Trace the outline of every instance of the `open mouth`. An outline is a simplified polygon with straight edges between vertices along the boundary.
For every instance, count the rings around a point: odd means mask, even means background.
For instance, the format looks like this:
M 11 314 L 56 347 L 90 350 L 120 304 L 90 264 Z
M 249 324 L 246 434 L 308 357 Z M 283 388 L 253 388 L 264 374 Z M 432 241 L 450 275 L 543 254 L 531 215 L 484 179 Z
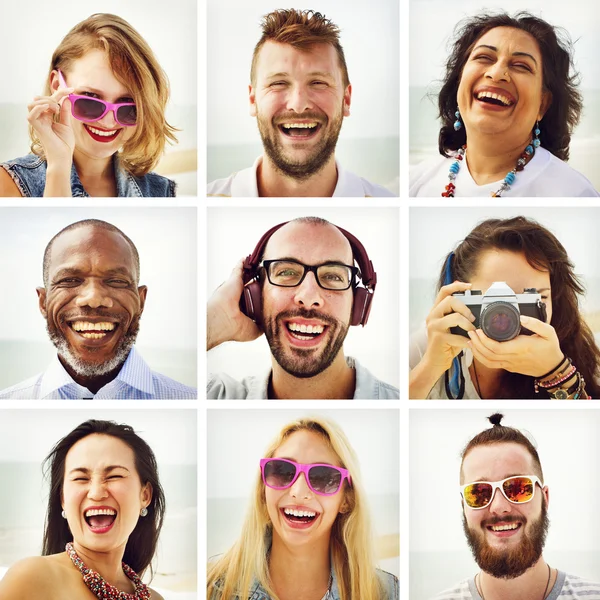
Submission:
M 121 128 L 114 130 L 107 130 L 95 127 L 84 123 L 84 127 L 90 136 L 96 141 L 105 143 L 113 141 L 117 137 L 121 131 Z
M 293 122 L 289 123 L 282 123 L 278 125 L 279 130 L 287 137 L 299 139 L 308 139 L 314 137 L 321 127 L 321 124 L 314 122 L 297 123 Z
M 308 341 L 315 340 L 323 335 L 327 328 L 328 327 L 321 324 L 311 324 L 307 325 L 303 323 L 302 324 L 290 321 L 285 324 L 288 331 L 291 337 L 300 341 Z
M 284 508 L 280 509 L 286 522 L 295 528 L 309 528 L 315 521 L 320 513 L 307 509 Z
M 479 101 L 486 104 L 506 108 L 514 105 L 516 102 L 513 98 L 507 95 L 499 93 L 488 91 L 482 91 L 475 94 L 475 98 Z
M 100 340 L 111 336 L 118 327 L 118 323 L 108 322 L 109 321 L 95 322 L 97 323 L 80 320 L 69 322 L 69 324 L 72 330 L 82 337 L 89 340 Z
M 117 511 L 111 508 L 93 508 L 85 510 L 84 517 L 86 522 L 91 530 L 96 533 L 105 533 L 111 529 L 117 517 Z
M 506 522 L 486 526 L 487 530 L 498 536 L 504 537 L 512 535 L 522 527 L 522 522 Z

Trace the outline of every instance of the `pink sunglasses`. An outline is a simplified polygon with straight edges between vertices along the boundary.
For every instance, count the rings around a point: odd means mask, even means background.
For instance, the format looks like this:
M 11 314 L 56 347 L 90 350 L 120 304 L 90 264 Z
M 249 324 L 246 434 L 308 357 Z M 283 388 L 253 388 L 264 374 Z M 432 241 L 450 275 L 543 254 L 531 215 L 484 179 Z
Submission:
M 308 486 L 315 494 L 329 496 L 336 494 L 340 489 L 345 478 L 351 486 L 351 478 L 347 469 L 327 464 L 304 464 L 281 458 L 262 458 L 260 464 L 263 481 L 268 487 L 279 490 L 291 487 L 298 478 L 303 472 Z
M 137 112 L 135 103 L 110 103 L 100 99 L 83 95 L 69 94 L 68 97 L 71 103 L 71 110 L 73 117 L 81 121 L 88 122 L 94 122 L 103 118 L 109 111 L 113 111 L 114 116 L 117 123 L 122 126 L 135 126 L 137 122 Z M 58 75 L 61 86 L 69 88 L 60 70 L 58 70 Z

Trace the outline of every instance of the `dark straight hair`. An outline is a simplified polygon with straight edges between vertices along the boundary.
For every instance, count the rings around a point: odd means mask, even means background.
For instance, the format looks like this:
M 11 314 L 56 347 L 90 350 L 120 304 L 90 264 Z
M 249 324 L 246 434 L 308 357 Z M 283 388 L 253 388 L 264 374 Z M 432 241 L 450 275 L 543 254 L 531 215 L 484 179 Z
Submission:
M 91 419 L 81 424 L 59 441 L 52 449 L 44 461 L 44 475 L 49 478 L 50 488 L 44 531 L 42 555 L 49 555 L 63 552 L 67 542 L 74 541 L 66 519 L 62 518 L 62 506 L 61 502 L 65 473 L 65 462 L 68 451 L 80 440 L 92 434 L 100 434 L 114 437 L 122 441 L 132 449 L 135 457 L 135 467 L 143 485 L 149 483 L 152 487 L 152 499 L 147 507 L 148 515 L 139 519 L 134 530 L 127 540 L 123 561 L 140 575 L 149 567 L 156 550 L 158 538 L 162 527 L 166 505 L 164 493 L 159 481 L 157 462 L 153 452 L 147 443 L 137 435 L 132 427 L 111 421 L 97 420 Z

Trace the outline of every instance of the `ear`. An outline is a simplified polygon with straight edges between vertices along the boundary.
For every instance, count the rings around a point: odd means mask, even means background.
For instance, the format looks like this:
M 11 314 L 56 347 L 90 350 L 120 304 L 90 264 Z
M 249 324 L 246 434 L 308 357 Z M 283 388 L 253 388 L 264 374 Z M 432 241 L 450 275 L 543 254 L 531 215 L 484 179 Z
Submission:
M 350 116 L 351 95 L 352 93 L 352 86 L 349 84 L 346 89 L 344 93 L 343 110 L 343 116 L 345 117 Z
M 151 502 L 153 495 L 153 489 L 151 484 L 148 482 L 142 486 L 140 498 L 143 507 L 147 507 Z
M 538 116 L 538 121 L 541 121 L 549 108 L 552 102 L 552 93 L 547 90 L 542 92 L 542 99 Z
M 57 91 L 60 86 L 60 84 L 57 70 L 53 70 L 50 74 L 50 88 L 52 93 L 56 91 Z
M 544 486 L 544 488 L 542 488 L 542 493 L 544 497 L 546 505 L 546 508 L 548 508 L 549 504 L 549 490 L 548 486 Z
M 256 117 L 257 115 L 256 102 L 255 95 L 255 91 L 254 86 L 250 85 L 248 86 L 249 90 L 249 100 L 250 116 L 252 117 Z
M 339 514 L 345 514 L 349 512 L 350 508 L 346 498 L 345 498 L 342 503 L 339 509 Z
M 38 303 L 39 309 L 43 317 L 47 319 L 46 302 L 46 289 L 43 287 L 37 287 L 36 290 L 38 297 Z
M 147 286 L 143 285 L 142 286 L 138 286 L 138 292 L 140 299 L 140 314 L 143 312 L 145 304 L 147 293 Z

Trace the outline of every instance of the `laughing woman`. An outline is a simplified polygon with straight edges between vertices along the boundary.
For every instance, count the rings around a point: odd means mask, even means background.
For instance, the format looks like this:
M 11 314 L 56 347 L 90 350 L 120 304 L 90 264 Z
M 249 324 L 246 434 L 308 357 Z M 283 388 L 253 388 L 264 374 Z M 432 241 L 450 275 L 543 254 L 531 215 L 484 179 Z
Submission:
M 95 597 L 101 600 L 163 600 L 162 596 L 145 585 L 140 578 L 149 566 L 154 555 L 164 516 L 165 498 L 158 479 L 157 464 L 153 452 L 131 427 L 108 421 L 89 420 L 76 428 L 55 445 L 46 460 L 50 476 L 50 489 L 43 542 L 43 556 L 24 559 L 10 568 L 0 583 L 0 599 L 5 600 L 63 600 Z
M 35 97 L 28 107 L 32 154 L 0 164 L 0 196 L 51 197 L 91 196 L 110 197 L 169 197 L 175 195 L 175 183 L 150 171 L 162 155 L 167 141 L 176 141 L 173 128 L 165 120 L 165 110 L 169 95 L 167 78 L 145 40 L 122 18 L 109 14 L 95 14 L 77 25 L 67 34 L 53 54 L 43 96 Z
M 446 74 L 438 101 L 442 125 L 439 134 L 439 151 L 442 157 L 420 164 L 411 171 L 409 196 L 496 197 L 598 196 L 591 183 L 582 175 L 567 165 L 571 135 L 582 111 L 582 97 L 577 88 L 578 77 L 574 72 L 570 42 L 560 37 L 558 30 L 543 20 L 526 13 L 519 13 L 514 18 L 506 14 L 476 16 L 461 24 L 446 66 Z
M 228 552 L 208 569 L 208 595 L 209 600 L 290 600 L 300 598 L 312 600 L 394 600 L 398 598 L 398 581 L 395 576 L 374 567 L 369 521 L 356 457 L 346 437 L 338 426 L 326 420 L 313 418 L 297 420 L 284 427 L 261 461 L 252 501 L 239 540 Z

